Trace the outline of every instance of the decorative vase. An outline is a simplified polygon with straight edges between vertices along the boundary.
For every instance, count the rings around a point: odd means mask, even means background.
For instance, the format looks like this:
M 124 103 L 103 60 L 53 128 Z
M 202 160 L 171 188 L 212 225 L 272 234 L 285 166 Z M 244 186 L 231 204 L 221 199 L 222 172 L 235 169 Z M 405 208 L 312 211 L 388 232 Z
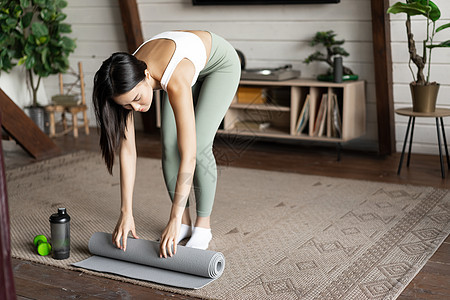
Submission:
M 413 106 L 413 111 L 416 112 L 426 112 L 424 113 L 434 112 L 436 107 L 436 102 L 439 89 L 440 85 L 439 84 L 423 85 L 418 85 L 411 83 L 410 86 L 412 98 Z

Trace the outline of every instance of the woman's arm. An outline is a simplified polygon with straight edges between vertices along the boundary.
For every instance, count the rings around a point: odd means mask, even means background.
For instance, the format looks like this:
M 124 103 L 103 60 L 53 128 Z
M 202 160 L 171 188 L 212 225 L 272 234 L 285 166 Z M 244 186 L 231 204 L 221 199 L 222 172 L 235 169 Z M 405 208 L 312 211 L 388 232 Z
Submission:
M 132 211 L 132 202 L 136 168 L 136 158 L 135 133 L 133 112 L 130 112 L 127 120 L 127 124 L 125 132 L 125 139 L 122 139 L 121 143 L 119 156 L 120 162 L 120 176 L 121 198 L 121 213 L 113 234 L 113 243 L 120 249 L 126 250 L 127 237 L 130 230 L 134 238 L 138 238 L 135 231 L 135 226 Z M 122 238 L 122 247 L 120 242 Z
M 162 234 L 160 249 L 160 256 L 167 257 L 167 252 L 171 256 L 176 253 L 176 241 L 181 225 L 181 220 L 188 198 L 191 189 L 192 181 L 196 163 L 196 141 L 195 118 L 191 87 L 191 83 L 194 72 L 194 67 L 190 61 L 185 59 L 180 62 L 170 80 L 167 91 L 172 109 L 174 113 L 176 123 L 178 147 L 180 155 L 180 164 L 170 216 L 169 222 Z M 173 254 L 172 253 L 171 244 L 173 244 Z

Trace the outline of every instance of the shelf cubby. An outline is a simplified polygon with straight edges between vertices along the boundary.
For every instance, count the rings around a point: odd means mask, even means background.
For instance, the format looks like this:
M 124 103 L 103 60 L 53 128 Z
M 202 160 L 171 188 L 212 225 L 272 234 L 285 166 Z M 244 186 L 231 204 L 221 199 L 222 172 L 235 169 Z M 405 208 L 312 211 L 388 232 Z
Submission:
M 341 83 L 325 82 L 307 79 L 295 79 L 284 81 L 254 81 L 244 80 L 240 81 L 240 87 L 259 87 L 266 103 L 257 100 L 258 104 L 248 103 L 240 103 L 237 94 L 225 116 L 222 129 L 218 130 L 220 134 L 229 134 L 247 136 L 255 136 L 307 140 L 314 140 L 332 142 L 345 142 L 361 136 L 365 133 L 365 90 L 363 81 L 350 81 Z M 334 108 L 338 110 L 341 122 L 339 136 L 331 136 L 331 130 L 334 120 L 330 118 L 333 111 L 328 107 L 327 114 L 329 120 L 326 125 L 325 134 L 315 135 L 315 123 L 322 98 L 324 94 L 328 95 L 328 103 L 331 103 L 332 94 L 337 96 Z M 307 98 L 309 99 L 309 114 L 307 130 L 301 133 L 297 133 L 297 125 L 300 114 Z M 249 124 L 248 128 L 242 125 Z
M 240 87 L 246 87 L 259 88 L 264 101 L 255 100 L 247 103 L 240 103 L 236 94 L 225 116 L 221 127 L 217 134 L 223 134 L 253 137 L 263 137 L 283 139 L 308 140 L 341 143 L 360 137 L 365 134 L 366 124 L 366 110 L 365 87 L 364 81 L 348 81 L 340 83 L 318 81 L 311 79 L 294 79 L 283 81 L 264 81 L 240 80 Z M 341 131 L 339 136 L 332 136 L 328 134 L 320 136 L 314 135 L 314 125 L 323 94 L 331 95 L 335 93 L 341 121 Z M 310 102 L 308 130 L 298 134 L 296 126 L 303 106 L 308 96 Z M 161 97 L 160 93 L 156 93 L 157 126 L 160 127 L 160 102 Z M 328 124 L 327 130 L 331 129 Z

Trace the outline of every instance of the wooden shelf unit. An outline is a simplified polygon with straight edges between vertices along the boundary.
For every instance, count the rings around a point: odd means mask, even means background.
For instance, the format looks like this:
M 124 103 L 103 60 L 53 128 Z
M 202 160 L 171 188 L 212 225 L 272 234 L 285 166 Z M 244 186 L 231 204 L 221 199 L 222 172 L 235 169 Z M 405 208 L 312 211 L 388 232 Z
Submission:
M 282 101 L 284 105 L 273 104 L 270 100 L 263 104 L 239 103 L 236 95 L 225 116 L 222 129 L 219 129 L 218 133 L 245 136 L 256 136 L 274 138 L 280 138 L 323 141 L 341 143 L 357 138 L 365 134 L 366 119 L 365 94 L 365 88 L 364 81 L 350 81 L 341 83 L 323 82 L 310 79 L 294 79 L 285 81 L 265 81 L 241 80 L 240 86 L 265 88 L 270 89 L 283 89 L 289 99 Z M 325 93 L 329 94 L 333 93 L 337 95 L 338 105 L 342 122 L 340 137 L 318 136 L 313 135 L 313 125 L 322 97 Z M 297 134 L 296 125 L 305 100 L 308 94 L 310 99 L 309 122 L 309 129 L 307 133 Z M 270 127 L 261 130 L 249 128 L 245 129 L 235 127 L 236 122 L 247 122 L 245 121 L 262 122 L 270 122 Z

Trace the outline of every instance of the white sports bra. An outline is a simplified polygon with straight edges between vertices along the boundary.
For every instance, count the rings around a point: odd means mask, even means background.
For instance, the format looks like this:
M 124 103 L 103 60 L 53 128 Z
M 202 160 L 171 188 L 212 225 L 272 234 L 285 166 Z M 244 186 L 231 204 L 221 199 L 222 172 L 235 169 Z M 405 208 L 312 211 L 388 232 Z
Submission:
M 207 55 L 205 46 L 200 38 L 196 35 L 190 32 L 172 31 L 167 31 L 159 34 L 151 38 L 142 44 L 133 54 L 134 56 L 140 49 L 140 48 L 148 42 L 157 39 L 168 39 L 174 41 L 175 45 L 175 51 L 165 70 L 160 82 L 161 86 L 166 92 L 167 86 L 173 73 L 180 61 L 187 57 L 193 64 L 195 69 L 195 73 L 191 85 L 192 87 L 197 80 L 200 71 L 205 67 Z

